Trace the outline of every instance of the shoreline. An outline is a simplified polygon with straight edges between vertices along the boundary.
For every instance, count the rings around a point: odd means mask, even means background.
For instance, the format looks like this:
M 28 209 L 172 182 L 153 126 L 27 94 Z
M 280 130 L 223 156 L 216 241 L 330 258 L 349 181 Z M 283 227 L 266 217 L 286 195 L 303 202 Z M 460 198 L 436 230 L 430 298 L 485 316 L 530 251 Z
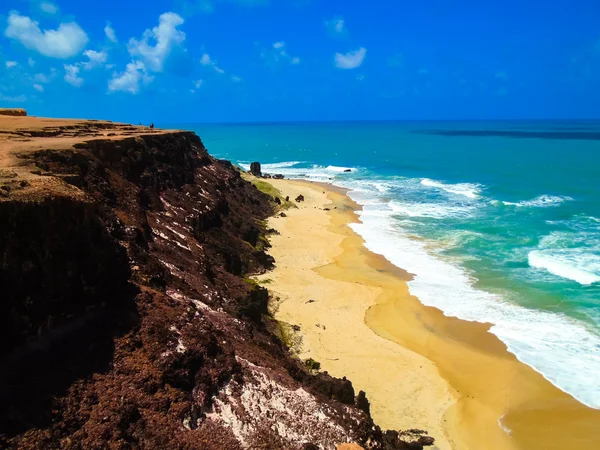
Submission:
M 600 422 L 600 411 L 587 407 L 554 386 L 535 370 L 519 361 L 496 336 L 488 332 L 490 325 L 447 317 L 437 308 L 425 306 L 409 293 L 406 283 L 412 276 L 364 247 L 364 240 L 347 225 L 358 222 L 356 211 L 361 208 L 346 195 L 347 190 L 309 181 L 269 180 L 284 195 L 293 198 L 301 192 L 307 200 L 287 213 L 287 218 L 273 217 L 268 223 L 282 234 L 271 238 L 277 268 L 258 279 L 270 279 L 269 289 L 281 297 L 275 316 L 277 320 L 300 326 L 302 343 L 298 356 L 302 359 L 313 358 L 321 363 L 321 368 L 338 377 L 347 376 L 358 390 L 365 390 L 370 401 L 374 421 L 384 428 L 424 428 L 433 436 L 439 449 L 555 449 L 572 447 L 595 448 L 600 445 L 600 432 L 594 425 Z M 308 304 L 310 295 L 323 298 Z

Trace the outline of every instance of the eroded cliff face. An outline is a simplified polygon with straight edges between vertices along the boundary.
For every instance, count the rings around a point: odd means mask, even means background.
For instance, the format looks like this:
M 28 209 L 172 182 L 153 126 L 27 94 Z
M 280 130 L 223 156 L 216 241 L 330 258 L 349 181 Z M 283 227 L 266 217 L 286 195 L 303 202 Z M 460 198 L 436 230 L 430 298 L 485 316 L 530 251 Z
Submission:
M 257 245 L 266 232 L 262 221 L 273 212 L 270 199 L 244 180 L 230 163 L 211 158 L 196 135 L 186 132 L 128 132 L 129 136 L 110 136 L 119 129 L 100 123 L 93 139 L 14 146 L 0 157 L 0 386 L 0 448 L 145 449 L 335 448 L 342 442 L 355 442 L 366 448 L 420 448 L 428 439 L 412 432 L 410 445 L 395 433 L 383 434 L 368 416 L 368 403 L 362 394 L 357 398 L 350 382 L 322 374 L 314 376 L 288 355 L 284 345 L 268 331 L 271 325 L 267 313 L 268 292 L 243 277 L 269 269 L 274 261 Z M 52 137 L 61 139 L 61 129 L 54 124 Z

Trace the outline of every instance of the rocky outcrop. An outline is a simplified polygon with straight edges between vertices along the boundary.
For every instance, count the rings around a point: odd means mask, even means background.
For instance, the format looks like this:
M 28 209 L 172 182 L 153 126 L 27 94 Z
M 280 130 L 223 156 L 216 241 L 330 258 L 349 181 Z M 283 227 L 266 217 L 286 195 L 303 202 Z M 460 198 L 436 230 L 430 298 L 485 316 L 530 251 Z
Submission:
M 102 128 L 102 136 L 86 141 L 57 141 L 47 145 L 49 129 L 37 129 L 46 144 L 20 148 L 11 153 L 2 147 L 0 180 L 5 188 L 0 203 L 0 448 L 39 449 L 93 449 L 116 448 L 174 449 L 309 448 L 332 449 L 347 441 L 372 449 L 421 448 L 417 438 L 410 445 L 399 433 L 386 435 L 371 421 L 364 392 L 356 396 L 350 380 L 338 380 L 324 373 L 312 375 L 302 363 L 290 357 L 284 345 L 268 331 L 274 326 L 267 314 L 268 290 L 249 282 L 244 276 L 266 270 L 274 261 L 266 253 L 264 219 L 273 213 L 269 198 L 243 179 L 230 163 L 210 158 L 198 136 L 187 132 L 162 132 L 117 126 Z
M 9 116 L 26 116 L 27 114 L 26 110 L 21 108 L 0 108 L 0 115 Z
M 255 176 L 258 177 L 262 177 L 261 164 L 258 162 L 252 162 L 250 166 L 250 173 Z

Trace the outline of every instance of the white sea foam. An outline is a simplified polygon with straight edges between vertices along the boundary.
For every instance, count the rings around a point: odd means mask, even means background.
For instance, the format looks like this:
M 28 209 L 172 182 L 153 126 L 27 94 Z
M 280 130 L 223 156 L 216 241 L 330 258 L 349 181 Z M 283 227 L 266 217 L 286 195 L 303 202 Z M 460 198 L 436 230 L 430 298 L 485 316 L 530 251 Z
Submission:
M 481 190 L 481 186 L 477 184 L 468 183 L 446 184 L 439 181 L 428 179 L 430 178 L 424 178 L 420 181 L 422 185 L 433 188 L 440 189 L 448 193 L 452 194 L 465 196 L 469 198 L 474 199 L 478 198 Z
M 567 196 L 542 195 L 531 200 L 524 201 L 518 202 L 513 202 L 503 201 L 504 205 L 508 205 L 520 207 L 552 207 L 557 206 L 567 201 L 572 201 L 574 198 Z
M 570 251 L 568 250 L 544 251 L 534 250 L 529 253 L 528 258 L 529 266 L 537 268 L 544 269 L 557 276 L 575 281 L 583 285 L 589 285 L 595 283 L 600 282 L 600 257 L 592 254 L 588 254 L 575 250 Z
M 476 208 L 472 206 L 461 206 L 445 205 L 437 203 L 429 203 L 401 202 L 393 200 L 390 203 L 391 209 L 396 213 L 412 217 L 422 217 L 439 219 L 450 218 L 466 218 L 472 216 Z
M 562 232 L 556 231 L 541 239 L 538 249 L 531 251 L 528 255 L 528 262 L 531 267 L 545 270 L 559 277 L 575 281 L 583 285 L 589 285 L 600 282 L 600 244 L 592 233 L 582 230 L 580 221 L 570 223 L 572 229 L 577 231 Z
M 475 280 L 464 269 L 430 252 L 426 241 L 412 239 L 398 227 L 392 216 L 396 213 L 389 204 L 378 199 L 375 191 L 371 197 L 366 188 L 359 192 L 351 191 L 350 195 L 359 203 L 364 205 L 360 214 L 360 223 L 351 225 L 365 240 L 366 246 L 372 251 L 383 255 L 391 262 L 415 275 L 414 279 L 408 282 L 410 291 L 426 305 L 437 307 L 447 315 L 470 321 L 493 323 L 491 332 L 498 336 L 518 359 L 532 367 L 558 387 L 589 406 L 600 409 L 600 387 L 589 374 L 600 373 L 600 336 L 593 333 L 582 323 L 561 314 L 532 310 L 505 301 L 501 296 L 474 288 Z
M 302 167 L 307 162 L 295 161 L 289 162 L 271 163 L 261 164 L 262 172 L 272 174 L 281 174 L 289 178 L 298 178 L 307 179 L 315 181 L 328 182 L 337 177 L 343 177 L 360 170 L 357 168 L 345 167 L 329 165 L 330 166 L 313 165 L 310 167 Z M 239 162 L 238 165 L 246 170 L 250 170 L 250 165 L 246 162 Z

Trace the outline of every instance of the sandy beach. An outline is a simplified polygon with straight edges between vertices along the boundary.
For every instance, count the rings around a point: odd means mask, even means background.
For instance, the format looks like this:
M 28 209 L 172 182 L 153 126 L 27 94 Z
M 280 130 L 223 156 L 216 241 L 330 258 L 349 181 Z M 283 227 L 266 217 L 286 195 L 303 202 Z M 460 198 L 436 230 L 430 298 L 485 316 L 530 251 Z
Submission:
M 283 195 L 293 198 L 301 193 L 306 200 L 285 212 L 286 217 L 273 216 L 268 223 L 281 234 L 272 236 L 270 252 L 276 260 L 276 269 L 258 278 L 266 283 L 276 298 L 272 305 L 275 318 L 288 330 L 296 326 L 291 340 L 300 359 L 314 358 L 322 368 L 337 377 L 347 376 L 358 390 L 366 390 L 374 420 L 383 428 L 400 429 L 423 428 L 435 438 L 437 449 L 467 449 L 471 450 L 600 448 L 600 411 L 587 407 L 555 387 L 538 373 L 515 358 L 500 340 L 488 331 L 489 325 L 464 321 L 444 316 L 440 310 L 422 305 L 408 290 L 406 282 L 412 276 L 364 248 L 362 239 L 347 225 L 359 220 L 355 212 L 359 207 L 342 190 L 326 185 L 301 181 L 269 180 Z

